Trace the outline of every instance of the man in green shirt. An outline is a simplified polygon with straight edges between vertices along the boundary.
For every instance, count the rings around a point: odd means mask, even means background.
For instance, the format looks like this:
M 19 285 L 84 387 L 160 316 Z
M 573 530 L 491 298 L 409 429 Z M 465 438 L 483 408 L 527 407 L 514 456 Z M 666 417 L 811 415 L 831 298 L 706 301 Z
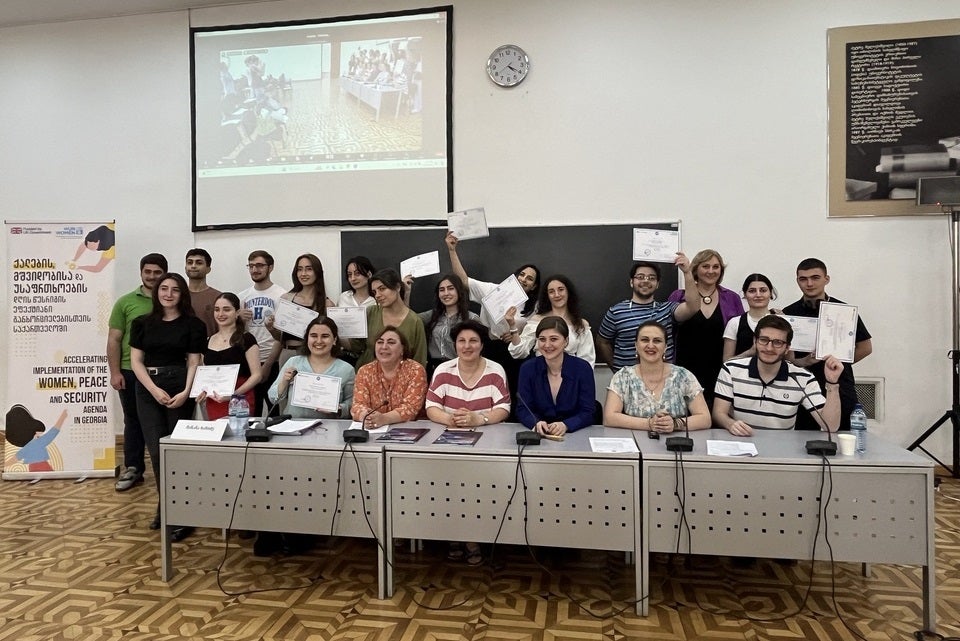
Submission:
M 125 491 L 142 482 L 145 468 L 145 443 L 137 411 L 135 387 L 137 378 L 131 368 L 129 342 L 131 326 L 135 319 L 152 311 L 152 290 L 169 267 L 166 258 L 159 253 L 152 253 L 143 257 L 140 262 L 141 285 L 115 301 L 109 320 L 109 328 L 106 349 L 111 379 L 111 386 L 118 391 L 124 416 L 124 467 L 115 485 L 116 491 Z

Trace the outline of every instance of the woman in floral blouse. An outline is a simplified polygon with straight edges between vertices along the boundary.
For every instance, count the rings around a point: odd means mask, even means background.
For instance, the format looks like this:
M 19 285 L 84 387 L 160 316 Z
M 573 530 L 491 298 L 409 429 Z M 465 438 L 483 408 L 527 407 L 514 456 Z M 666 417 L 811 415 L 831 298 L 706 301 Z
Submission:
M 410 348 L 406 338 L 393 325 L 386 325 L 374 338 L 375 360 L 362 366 L 357 372 L 354 389 L 353 405 L 351 411 L 354 421 L 364 421 L 364 428 L 373 429 L 396 423 L 412 421 L 422 413 L 427 387 L 426 369 L 418 362 L 411 359 Z

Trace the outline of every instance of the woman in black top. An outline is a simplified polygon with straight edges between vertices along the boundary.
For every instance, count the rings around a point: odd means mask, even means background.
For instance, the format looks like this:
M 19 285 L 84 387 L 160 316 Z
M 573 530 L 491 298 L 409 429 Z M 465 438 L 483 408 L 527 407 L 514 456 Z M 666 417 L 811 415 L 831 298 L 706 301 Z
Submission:
M 171 434 L 178 420 L 192 418 L 195 404 L 189 395 L 193 380 L 206 340 L 206 326 L 194 313 L 186 280 L 181 275 L 169 273 L 162 276 L 152 293 L 152 312 L 133 321 L 130 340 L 132 369 L 137 378 L 136 395 L 138 412 L 159 493 L 161 486 L 159 440 Z M 173 540 L 183 540 L 193 528 L 177 528 L 172 534 Z M 151 529 L 160 529 L 159 504 L 157 515 L 151 525 Z
M 233 394 L 245 396 L 252 415 L 256 405 L 254 395 L 254 389 L 261 379 L 259 348 L 256 338 L 250 333 L 245 331 L 244 321 L 239 316 L 240 302 L 237 296 L 230 292 L 223 292 L 215 299 L 213 313 L 219 330 L 208 339 L 203 355 L 203 365 L 240 365 L 235 388 Z M 215 420 L 228 415 L 230 397 L 222 397 L 207 394 L 204 389 L 197 398 L 197 402 L 204 402 L 207 420 Z

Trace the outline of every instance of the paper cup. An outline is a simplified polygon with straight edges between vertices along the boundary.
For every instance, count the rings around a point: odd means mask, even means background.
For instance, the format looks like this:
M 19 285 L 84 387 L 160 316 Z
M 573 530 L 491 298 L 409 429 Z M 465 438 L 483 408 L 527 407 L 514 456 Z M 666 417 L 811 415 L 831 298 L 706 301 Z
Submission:
M 839 450 L 842 455 L 851 456 L 855 454 L 856 444 L 856 436 L 851 434 L 838 434 L 837 437 L 839 445 Z

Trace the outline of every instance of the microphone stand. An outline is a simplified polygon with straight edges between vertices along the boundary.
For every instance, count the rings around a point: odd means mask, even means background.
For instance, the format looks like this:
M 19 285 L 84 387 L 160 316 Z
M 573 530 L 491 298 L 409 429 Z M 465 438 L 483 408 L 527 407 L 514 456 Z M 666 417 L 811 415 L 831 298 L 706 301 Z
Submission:
M 788 374 L 798 386 L 804 397 L 811 405 L 811 407 L 817 414 L 826 429 L 828 436 L 828 440 L 820 439 L 812 439 L 806 442 L 806 450 L 807 454 L 822 456 L 835 456 L 837 452 L 837 444 L 832 439 L 832 433 L 826 423 L 820 410 L 816 408 L 807 393 L 805 388 L 800 382 L 794 373 Z
M 960 215 L 955 206 L 943 206 L 943 213 L 950 213 L 952 264 L 952 294 L 953 306 L 952 311 L 953 347 L 947 354 L 952 363 L 952 405 L 944 414 L 907 448 L 910 452 L 918 448 L 950 473 L 953 478 L 960 478 L 960 286 L 957 281 L 960 270 Z M 920 445 L 949 420 L 951 425 L 952 443 L 952 469 Z

